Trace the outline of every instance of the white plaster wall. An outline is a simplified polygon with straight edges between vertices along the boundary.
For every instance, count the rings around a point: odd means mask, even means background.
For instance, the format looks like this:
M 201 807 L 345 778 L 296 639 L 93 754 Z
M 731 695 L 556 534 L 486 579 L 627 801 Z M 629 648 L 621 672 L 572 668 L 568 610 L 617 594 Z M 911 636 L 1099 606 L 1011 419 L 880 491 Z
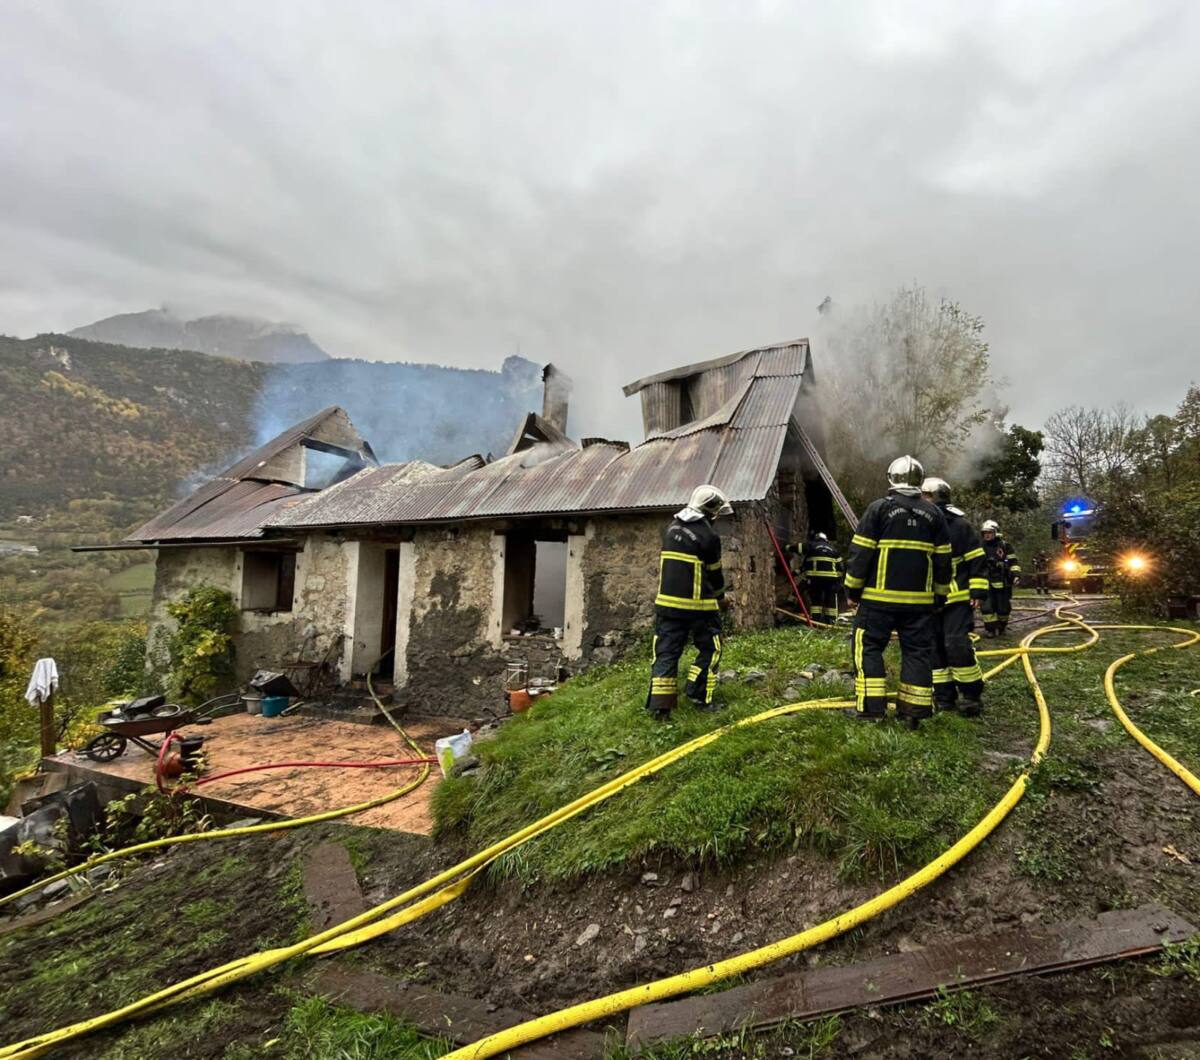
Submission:
M 585 597 L 584 560 L 589 541 L 594 531 L 590 522 L 585 533 L 568 535 L 565 592 L 565 607 L 563 636 L 561 646 L 563 654 L 568 660 L 577 660 L 582 657 L 585 626 Z
M 412 542 L 404 542 L 399 545 L 399 572 L 394 677 L 394 683 L 398 689 L 407 684 L 408 674 L 408 650 L 416 585 L 416 545 Z
M 355 550 L 356 560 L 353 578 L 348 578 L 348 584 L 353 585 L 353 605 L 348 604 L 346 622 L 352 632 L 348 647 L 350 658 L 350 675 L 367 673 L 380 660 L 385 584 L 385 545 L 374 542 L 357 542 Z
M 503 645 L 503 615 L 505 582 L 506 542 L 505 534 L 493 533 L 491 539 L 492 560 L 491 581 L 491 605 L 488 612 L 487 639 L 492 648 L 499 650 Z

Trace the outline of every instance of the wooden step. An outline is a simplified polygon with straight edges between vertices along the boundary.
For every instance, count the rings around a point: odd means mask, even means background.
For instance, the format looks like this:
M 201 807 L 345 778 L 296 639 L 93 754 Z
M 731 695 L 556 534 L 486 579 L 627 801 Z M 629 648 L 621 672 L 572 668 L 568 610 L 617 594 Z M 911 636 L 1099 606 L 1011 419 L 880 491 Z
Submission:
M 534 1018 L 532 1014 L 498 1007 L 466 997 L 438 992 L 416 984 L 394 980 L 380 974 L 338 963 L 328 963 L 310 982 L 310 988 L 332 1001 L 365 1012 L 386 1012 L 401 1019 L 426 1035 L 448 1038 L 460 1046 Z M 605 1055 L 605 1035 L 593 1031 L 574 1030 L 531 1043 L 507 1054 L 525 1060 L 597 1060 Z
M 1047 926 L 1034 925 L 993 934 L 934 944 L 920 950 L 886 956 L 873 961 L 843 966 L 819 967 L 738 986 L 720 993 L 646 1005 L 631 1012 L 626 1043 L 639 1047 L 658 1040 L 695 1035 L 711 1037 L 744 1029 L 763 1028 L 794 1020 L 809 1020 L 863 1006 L 872 1007 L 934 997 L 941 992 L 981 985 L 1029 974 L 1041 974 L 1157 952 L 1168 942 L 1183 942 L 1198 930 L 1172 911 L 1153 903 L 1135 909 L 1109 911 L 1095 918 L 1083 918 Z

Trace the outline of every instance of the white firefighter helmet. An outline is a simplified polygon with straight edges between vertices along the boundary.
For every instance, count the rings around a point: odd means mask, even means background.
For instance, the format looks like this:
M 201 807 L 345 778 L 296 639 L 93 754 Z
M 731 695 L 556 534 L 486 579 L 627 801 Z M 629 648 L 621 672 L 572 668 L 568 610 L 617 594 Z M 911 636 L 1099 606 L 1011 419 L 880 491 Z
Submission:
M 909 487 L 919 489 L 924 477 L 924 469 L 920 462 L 910 455 L 906 455 L 897 458 L 890 463 L 887 472 L 888 482 L 891 487 Z
M 985 533 L 991 532 L 999 534 L 1000 528 L 998 524 L 995 520 L 990 519 L 982 522 L 981 531 Z
M 935 502 L 948 503 L 951 499 L 951 487 L 947 481 L 939 477 L 932 476 L 925 478 L 921 486 L 922 493 L 932 498 Z
M 710 518 L 715 518 L 720 515 L 728 515 L 733 513 L 733 509 L 723 491 L 710 484 L 705 484 L 694 488 L 688 503 L 688 507 L 701 513 Z
M 828 538 L 826 534 L 822 532 L 819 532 L 814 535 L 814 539 L 820 541 L 824 542 L 828 542 Z

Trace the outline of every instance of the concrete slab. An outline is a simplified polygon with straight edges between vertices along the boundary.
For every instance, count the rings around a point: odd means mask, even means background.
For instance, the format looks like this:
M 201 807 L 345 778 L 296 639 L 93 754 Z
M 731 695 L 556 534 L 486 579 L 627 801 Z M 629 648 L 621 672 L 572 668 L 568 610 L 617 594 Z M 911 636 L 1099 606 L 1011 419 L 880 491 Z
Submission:
M 330 761 L 373 761 L 413 757 L 411 750 L 389 726 L 369 726 L 301 717 L 265 718 L 238 713 L 213 721 L 210 725 L 184 727 L 184 735 L 203 735 L 209 775 L 272 762 L 311 760 Z M 416 777 L 419 765 L 380 769 L 289 768 L 245 774 L 200 786 L 197 793 L 245 816 L 300 817 L 367 801 L 400 787 Z M 71 751 L 43 760 L 43 768 L 70 772 L 80 779 L 100 779 L 116 790 L 130 790 L 153 781 L 154 757 L 131 743 L 123 755 L 110 763 L 96 763 Z M 430 798 L 440 772 L 434 764 L 431 779 L 409 795 L 346 819 L 355 824 L 425 834 L 431 832 Z M 432 754 L 434 740 L 462 730 L 459 719 L 425 717 L 416 719 L 398 719 L 426 754 Z

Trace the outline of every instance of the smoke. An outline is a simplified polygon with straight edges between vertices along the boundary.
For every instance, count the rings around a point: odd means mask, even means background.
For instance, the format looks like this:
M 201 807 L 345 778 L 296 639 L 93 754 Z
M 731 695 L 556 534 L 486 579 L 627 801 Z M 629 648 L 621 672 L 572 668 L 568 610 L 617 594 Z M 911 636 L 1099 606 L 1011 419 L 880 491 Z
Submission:
M 921 460 L 927 473 L 944 477 L 954 485 L 974 480 L 984 460 L 994 455 L 1007 409 L 999 397 L 1000 383 L 991 378 L 982 321 L 949 302 L 930 297 L 922 287 L 913 284 L 895 292 L 883 303 L 841 306 L 828 297 L 821 303 L 813 336 L 816 384 L 807 393 L 801 413 L 815 419 L 826 450 L 826 459 L 843 489 L 861 503 L 881 492 L 886 466 L 896 457 L 907 453 Z
M 449 464 L 472 454 L 504 453 L 524 413 L 541 408 L 541 366 L 519 357 L 508 357 L 499 371 L 442 367 L 437 365 L 339 360 L 269 367 L 254 410 L 255 444 L 259 446 L 292 425 L 331 405 L 340 405 L 382 462 L 422 459 L 437 464 Z

